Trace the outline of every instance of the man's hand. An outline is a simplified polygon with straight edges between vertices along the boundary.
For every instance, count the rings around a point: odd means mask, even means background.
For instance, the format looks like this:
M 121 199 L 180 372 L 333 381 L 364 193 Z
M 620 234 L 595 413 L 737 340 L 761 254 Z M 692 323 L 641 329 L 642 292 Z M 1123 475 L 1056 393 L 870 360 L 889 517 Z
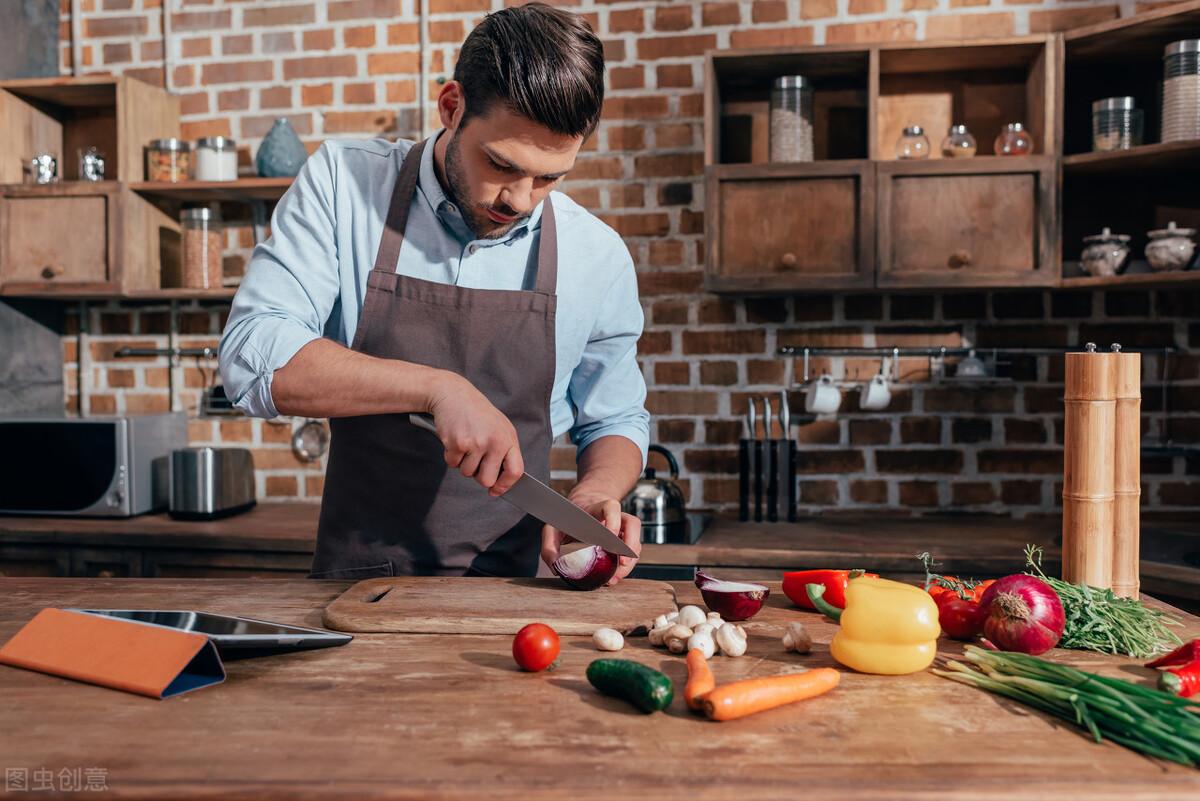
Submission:
M 583 491 L 571 493 L 568 498 L 604 524 L 608 529 L 619 536 L 640 556 L 641 546 L 641 522 L 636 516 L 622 513 L 620 501 L 599 493 Z M 549 566 L 560 556 L 562 547 L 565 542 L 574 540 L 550 525 L 544 525 L 542 535 L 542 559 Z M 608 584 L 613 585 L 627 576 L 636 565 L 637 559 L 621 556 L 617 572 Z
M 466 379 L 452 373 L 447 373 L 431 396 L 429 410 L 434 418 L 438 435 L 444 446 L 446 463 L 485 487 L 493 497 L 504 494 L 525 472 L 516 430 L 509 419 Z

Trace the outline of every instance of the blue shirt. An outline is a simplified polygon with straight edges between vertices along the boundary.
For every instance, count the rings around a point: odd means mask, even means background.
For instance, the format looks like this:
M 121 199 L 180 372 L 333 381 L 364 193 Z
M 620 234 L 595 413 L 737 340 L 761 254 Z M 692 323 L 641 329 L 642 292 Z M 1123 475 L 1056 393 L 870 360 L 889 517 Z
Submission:
M 278 414 L 271 395 L 271 377 L 307 343 L 323 335 L 344 345 L 353 341 L 395 181 L 411 142 L 330 140 L 313 154 L 275 209 L 269 239 L 255 248 L 246 274 L 236 294 L 219 349 L 220 370 L 229 398 L 248 415 L 270 418 Z M 599 437 L 621 434 L 636 443 L 646 456 L 649 417 L 644 407 L 646 387 L 636 359 L 636 344 L 644 325 L 632 259 L 620 235 L 562 193 L 553 192 L 559 259 L 555 345 L 556 368 L 549 413 L 554 437 L 568 431 L 580 452 Z M 460 211 L 447 199 L 435 173 L 433 141 L 423 151 L 417 192 L 413 196 L 397 271 L 405 276 L 480 289 L 533 290 L 542 204 L 501 239 L 475 239 Z M 527 358 L 514 348 L 513 359 Z

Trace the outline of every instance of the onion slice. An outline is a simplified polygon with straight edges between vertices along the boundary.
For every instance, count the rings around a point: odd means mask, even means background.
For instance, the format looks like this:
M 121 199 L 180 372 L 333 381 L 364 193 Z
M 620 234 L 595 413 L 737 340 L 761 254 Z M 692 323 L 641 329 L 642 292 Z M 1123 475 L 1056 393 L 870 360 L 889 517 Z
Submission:
M 559 557 L 551 565 L 551 570 L 571 587 L 580 590 L 593 590 L 607 583 L 615 574 L 619 566 L 619 557 L 608 552 L 597 546 L 590 546 Z
M 711 611 L 716 612 L 726 621 L 740 621 L 749 619 L 761 609 L 769 594 L 769 588 L 759 584 L 726 581 L 715 578 L 697 569 L 695 575 L 695 583 L 702 595 L 706 605 Z

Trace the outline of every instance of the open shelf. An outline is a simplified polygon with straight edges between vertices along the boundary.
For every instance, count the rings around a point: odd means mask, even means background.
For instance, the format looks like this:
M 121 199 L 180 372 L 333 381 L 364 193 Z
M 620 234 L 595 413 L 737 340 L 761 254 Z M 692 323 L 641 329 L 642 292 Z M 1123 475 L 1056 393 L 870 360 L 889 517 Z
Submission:
M 1148 144 L 1125 150 L 1081 153 L 1065 156 L 1063 160 L 1064 172 L 1070 175 L 1082 175 L 1086 174 L 1158 171 L 1200 171 L 1200 139 L 1192 141 Z
M 223 287 L 214 289 L 167 288 L 154 290 L 146 290 L 128 293 L 123 298 L 134 300 L 212 300 L 216 301 L 231 300 L 237 291 L 237 287 Z
M 277 201 L 291 185 L 294 179 L 289 178 L 247 178 L 230 181 L 134 182 L 130 187 L 139 194 L 153 200 L 179 203 L 188 202 L 243 202 L 254 200 Z
M 1106 288 L 1119 288 L 1189 286 L 1200 284 L 1200 270 L 1191 270 L 1156 272 L 1152 271 L 1142 262 L 1141 266 L 1145 271 L 1131 271 L 1140 264 L 1135 262 L 1126 273 L 1110 277 L 1103 277 L 1083 275 L 1064 278 L 1061 285 L 1065 289 Z

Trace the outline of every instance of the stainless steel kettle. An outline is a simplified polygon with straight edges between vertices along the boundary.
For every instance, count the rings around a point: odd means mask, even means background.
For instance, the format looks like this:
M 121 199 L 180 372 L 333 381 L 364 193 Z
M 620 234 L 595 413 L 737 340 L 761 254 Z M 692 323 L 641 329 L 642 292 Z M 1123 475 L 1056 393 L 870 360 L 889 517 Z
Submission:
M 663 455 L 669 464 L 670 479 L 659 478 L 654 468 L 647 467 L 643 476 L 622 502 L 624 512 L 637 516 L 642 521 L 642 541 L 653 543 L 688 543 L 688 524 L 683 493 L 676 483 L 679 475 L 678 463 L 673 455 L 663 446 L 655 444 L 649 446 L 649 451 Z

